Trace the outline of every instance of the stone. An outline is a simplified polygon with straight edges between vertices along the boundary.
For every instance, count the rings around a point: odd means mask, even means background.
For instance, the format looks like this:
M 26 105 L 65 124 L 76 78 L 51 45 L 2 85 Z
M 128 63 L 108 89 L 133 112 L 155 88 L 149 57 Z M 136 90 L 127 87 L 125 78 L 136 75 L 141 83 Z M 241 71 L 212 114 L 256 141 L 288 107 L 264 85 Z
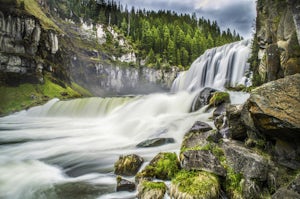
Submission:
M 227 141 L 223 143 L 221 147 L 224 151 L 227 163 L 233 169 L 235 173 L 241 173 L 247 179 L 256 179 L 259 181 L 264 181 L 267 179 L 268 167 L 268 161 L 262 156 L 261 156 L 254 151 L 250 149 L 245 148 L 243 144 L 239 142 L 235 141 Z
M 199 93 L 195 98 L 192 104 L 191 111 L 192 112 L 194 112 L 198 110 L 206 105 L 208 105 L 210 101 L 211 97 L 212 99 L 212 94 L 217 91 L 218 90 L 216 90 L 212 88 L 207 87 L 203 89 L 199 92 Z
M 136 187 L 135 183 L 134 183 L 122 178 L 123 177 L 118 176 L 117 179 L 117 185 L 116 190 L 117 192 L 124 191 L 132 192 L 135 191 Z
M 137 194 L 138 199 L 163 199 L 165 195 L 167 189 L 166 185 L 162 182 L 155 182 L 147 181 L 143 181 L 139 183 L 138 188 L 138 196 Z
M 243 141 L 246 139 L 247 135 L 247 131 L 245 126 L 241 119 L 240 120 L 243 107 L 243 105 L 228 105 L 226 111 L 226 116 L 228 124 L 229 132 L 229 137 L 235 140 L 238 140 Z
M 295 170 L 300 169 L 300 163 L 299 159 L 300 155 L 300 146 L 296 146 L 298 145 L 290 142 L 286 142 L 282 140 L 276 140 L 276 143 L 274 149 L 274 157 L 279 164 L 288 168 Z
M 173 138 L 153 138 L 155 139 L 150 139 L 142 142 L 135 146 L 139 148 L 154 147 L 161 146 L 166 144 L 175 143 L 175 139 Z
M 142 157 L 138 156 L 139 155 L 131 154 L 133 155 L 121 156 L 120 156 L 118 161 L 114 164 L 114 173 L 118 175 L 131 176 L 135 175 L 137 173 L 144 161 Z
M 195 132 L 199 133 L 202 132 L 206 132 L 212 130 L 212 127 L 206 123 L 200 121 L 196 121 L 193 125 L 189 131 L 189 133 L 192 132 L 190 133 L 195 133 Z
M 226 171 L 224 167 L 221 164 L 218 158 L 209 150 L 187 150 L 181 154 L 181 164 L 183 169 L 190 170 L 198 170 L 210 172 L 220 176 L 226 176 Z
M 250 97 L 245 105 L 250 115 L 254 125 L 262 134 L 270 137 L 274 139 L 280 139 L 298 143 L 300 142 L 300 107 L 300 86 L 300 74 L 295 74 L 263 85 L 252 91 Z
M 295 199 L 299 199 L 300 197 L 300 175 L 297 175 L 292 182 L 290 182 L 287 186 L 283 187 L 276 191 L 276 193 L 272 195 L 272 199 L 279 199 L 284 198 Z
M 214 111 L 213 114 L 213 118 L 215 118 L 225 113 L 226 111 L 226 106 L 228 106 L 228 104 L 226 103 L 222 103 L 218 106 L 217 107 Z
M 217 177 L 213 174 L 202 171 L 189 172 L 184 170 L 177 174 L 177 175 L 172 181 L 172 183 L 170 189 L 170 198 L 179 199 L 214 199 L 219 198 L 220 189 L 220 185 Z
M 166 180 L 170 180 L 177 174 L 180 169 L 180 163 L 177 157 L 176 153 L 172 153 L 168 152 L 164 153 L 162 152 L 158 154 L 157 154 L 144 169 L 135 176 L 137 182 L 139 182 L 143 179 L 151 179 L 149 180 L 155 179 Z

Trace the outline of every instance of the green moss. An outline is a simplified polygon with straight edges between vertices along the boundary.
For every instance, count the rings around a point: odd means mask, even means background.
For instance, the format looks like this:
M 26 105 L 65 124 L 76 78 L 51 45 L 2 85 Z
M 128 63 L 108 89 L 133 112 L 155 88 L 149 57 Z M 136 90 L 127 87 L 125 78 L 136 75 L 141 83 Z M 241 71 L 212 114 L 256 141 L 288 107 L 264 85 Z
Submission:
M 72 89 L 69 85 L 64 88 L 61 86 L 52 82 L 49 76 L 45 76 L 45 84 L 22 84 L 17 87 L 12 87 L 0 86 L 0 94 L 1 92 L 0 99 L 1 103 L 0 104 L 0 115 L 3 115 L 22 110 L 37 105 L 44 103 L 52 98 L 58 98 L 62 99 L 82 97 L 81 96 L 80 92 L 84 90 L 78 86 L 77 85 L 77 89 Z
M 38 19 L 39 19 L 41 24 L 43 28 L 47 30 L 50 29 L 60 32 L 62 32 L 60 28 L 49 18 L 48 18 L 39 5 L 36 0 L 17 0 L 17 5 L 23 9 L 29 14 L 32 15 Z
M 230 167 L 228 167 L 227 170 L 227 174 L 224 187 L 225 187 L 226 192 L 232 197 L 230 198 L 244 198 L 242 197 L 243 183 L 243 175 L 239 173 L 235 173 L 233 169 Z
M 92 93 L 79 85 L 74 82 L 71 83 L 71 88 L 82 95 L 82 96 L 87 97 L 92 97 L 93 95 Z
M 173 184 L 178 187 L 178 190 L 183 193 L 187 193 L 189 195 L 194 197 L 195 198 L 216 198 L 219 194 L 219 188 L 220 190 L 219 182 L 218 178 L 213 174 L 207 172 L 201 171 L 189 171 L 181 170 L 172 181 L 172 185 Z
M 216 92 L 212 95 L 214 96 L 210 99 L 209 104 L 211 106 L 217 106 L 221 104 L 222 103 L 226 102 L 230 102 L 230 98 L 229 93 L 225 92 Z
M 143 181 L 142 184 L 142 185 L 146 191 L 156 189 L 165 191 L 166 190 L 166 186 L 165 183 L 161 182 L 144 181 Z
M 137 174 L 136 177 L 137 180 L 143 178 L 155 178 L 163 180 L 169 180 L 171 179 L 179 172 L 180 168 L 180 164 L 177 158 L 177 157 L 176 153 L 159 153 L 150 163 L 150 164 L 145 167 L 145 169 Z

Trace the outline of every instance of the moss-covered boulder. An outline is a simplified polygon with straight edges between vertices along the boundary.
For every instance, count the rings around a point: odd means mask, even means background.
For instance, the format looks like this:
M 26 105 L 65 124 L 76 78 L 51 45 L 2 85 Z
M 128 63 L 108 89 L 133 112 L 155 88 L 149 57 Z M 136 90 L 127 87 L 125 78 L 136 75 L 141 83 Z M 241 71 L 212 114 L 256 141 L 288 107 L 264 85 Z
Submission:
M 187 199 L 215 199 L 219 198 L 220 188 L 220 186 L 218 178 L 214 175 L 210 173 L 197 171 L 195 172 L 190 172 L 182 170 L 183 171 L 179 172 L 173 180 L 170 189 L 170 197 L 176 199 L 182 198 Z
M 145 181 L 143 180 L 138 186 L 138 199 L 163 199 L 165 195 L 167 189 L 166 185 L 162 182 L 157 182 Z
M 140 172 L 136 175 L 136 181 L 140 181 L 142 179 L 153 179 L 170 180 L 179 172 L 180 168 L 180 164 L 178 159 L 176 153 L 159 153 L 159 154 L 155 156 L 147 166 Z
M 114 173 L 118 175 L 129 176 L 133 176 L 137 173 L 144 161 L 143 158 L 137 155 L 133 154 L 125 156 L 120 156 L 118 161 L 114 164 Z
M 225 92 L 215 92 L 212 96 L 209 101 L 209 105 L 215 107 L 216 107 L 224 103 L 230 103 L 230 97 L 229 93 Z

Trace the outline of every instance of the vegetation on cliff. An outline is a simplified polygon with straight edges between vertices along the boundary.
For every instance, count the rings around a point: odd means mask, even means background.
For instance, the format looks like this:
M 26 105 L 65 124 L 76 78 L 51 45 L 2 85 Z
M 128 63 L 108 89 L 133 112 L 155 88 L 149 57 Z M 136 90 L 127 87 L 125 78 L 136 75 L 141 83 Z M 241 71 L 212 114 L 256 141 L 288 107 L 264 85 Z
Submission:
M 188 67 L 193 61 L 207 49 L 235 41 L 242 39 L 235 31 L 232 34 L 231 30 L 221 31 L 216 21 L 212 21 L 202 18 L 198 19 L 195 14 L 191 15 L 185 14 L 179 14 L 169 11 L 149 11 L 131 8 L 131 10 L 113 1 L 108 1 L 102 0 L 97 2 L 92 0 L 80 1 L 72 0 L 66 3 L 56 0 L 49 1 L 50 10 L 58 9 L 59 15 L 69 18 L 80 23 L 80 18 L 90 22 L 103 24 L 109 26 L 113 26 L 117 29 L 132 42 L 139 60 L 145 59 L 147 65 L 160 68 L 172 65 Z M 107 42 L 112 42 L 113 40 L 108 39 Z

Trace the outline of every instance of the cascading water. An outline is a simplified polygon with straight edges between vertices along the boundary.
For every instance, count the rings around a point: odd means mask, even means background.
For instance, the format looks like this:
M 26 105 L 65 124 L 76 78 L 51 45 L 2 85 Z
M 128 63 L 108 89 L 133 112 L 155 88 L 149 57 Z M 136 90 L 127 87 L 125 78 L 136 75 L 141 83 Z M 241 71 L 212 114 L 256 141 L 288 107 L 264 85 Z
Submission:
M 251 43 L 249 39 L 237 42 L 228 44 L 220 47 L 214 48 L 208 50 L 202 55 L 194 61 L 189 70 L 184 72 L 180 73 L 173 83 L 171 91 L 176 92 L 181 90 L 185 90 L 192 91 L 205 87 L 219 88 L 224 88 L 224 86 L 235 86 L 239 84 L 245 85 L 249 84 L 248 80 L 245 76 L 245 72 L 249 69 L 249 65 L 247 62 L 250 52 L 250 47 Z
M 213 125 L 210 119 L 211 113 L 205 113 L 200 110 L 196 112 L 190 113 L 190 109 L 197 92 L 179 91 L 173 94 L 153 94 L 145 96 L 109 98 L 98 98 L 78 99 L 67 101 L 51 100 L 47 104 L 14 114 L 0 119 L 0 199 L 40 199 L 99 198 L 103 199 L 112 198 L 134 198 L 135 193 L 120 192 L 115 194 L 116 177 L 113 173 L 113 165 L 119 155 L 135 153 L 142 156 L 148 161 L 160 151 L 178 151 L 184 134 L 192 125 L 195 121 L 200 120 Z M 206 54 L 214 55 L 210 61 L 215 69 L 211 70 L 208 64 L 205 71 L 215 71 L 213 76 L 207 72 L 205 79 L 201 74 L 202 69 L 196 69 L 197 63 L 205 58 L 201 57 L 193 64 L 191 71 L 186 72 L 185 77 L 193 79 L 192 81 L 183 81 L 182 76 L 174 82 L 173 90 L 192 90 L 202 85 L 211 84 L 213 80 L 219 80 L 225 72 L 218 68 L 225 59 L 231 59 L 234 64 L 231 69 L 226 69 L 233 83 L 237 82 L 243 73 L 237 74 L 234 69 L 238 64 L 237 58 L 246 51 L 249 42 L 245 41 L 209 50 Z M 152 148 L 137 148 L 136 145 L 142 141 L 158 137 L 171 137 L 175 139 L 175 143 Z M 233 53 L 230 49 L 238 49 L 242 51 Z M 197 74 L 201 76 L 199 81 L 193 77 Z M 222 84 L 218 82 L 214 85 L 225 85 L 222 79 Z M 222 54 L 221 49 L 225 49 L 226 53 Z

